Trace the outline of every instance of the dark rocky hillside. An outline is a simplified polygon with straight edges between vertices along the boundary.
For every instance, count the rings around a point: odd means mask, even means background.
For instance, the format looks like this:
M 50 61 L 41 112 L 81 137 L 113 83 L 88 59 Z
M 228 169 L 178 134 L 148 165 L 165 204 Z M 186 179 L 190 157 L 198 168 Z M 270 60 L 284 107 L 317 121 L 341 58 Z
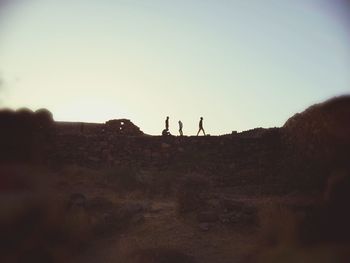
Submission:
M 2 111 L 0 115 L 1 131 L 1 159 L 11 161 L 24 161 L 45 163 L 53 167 L 76 164 L 80 166 L 98 169 L 112 168 L 119 166 L 131 166 L 146 170 L 167 170 L 183 173 L 193 172 L 205 174 L 214 180 L 216 185 L 231 186 L 249 185 L 259 187 L 260 191 L 285 191 L 308 188 L 319 188 L 334 170 L 347 168 L 350 145 L 350 97 L 343 96 L 315 105 L 292 117 L 280 128 L 263 129 L 259 128 L 244 132 L 221 136 L 190 137 L 160 136 L 147 136 L 129 120 L 111 120 L 104 124 L 53 122 L 51 114 L 45 110 L 40 110 L 34 113 L 27 110 L 21 110 L 16 112 Z
M 276 258 L 284 261 L 283 255 L 293 254 L 296 262 L 334 262 L 333 256 L 349 261 L 350 234 L 348 204 L 350 189 L 350 96 L 343 96 L 315 105 L 291 117 L 282 128 L 261 128 L 219 136 L 151 136 L 144 133 L 128 119 L 110 120 L 105 123 L 55 122 L 50 112 L 44 109 L 34 112 L 24 109 L 18 111 L 0 110 L 0 204 L 3 208 L 0 214 L 0 262 L 118 262 L 114 258 L 122 258 L 122 262 L 274 262 Z

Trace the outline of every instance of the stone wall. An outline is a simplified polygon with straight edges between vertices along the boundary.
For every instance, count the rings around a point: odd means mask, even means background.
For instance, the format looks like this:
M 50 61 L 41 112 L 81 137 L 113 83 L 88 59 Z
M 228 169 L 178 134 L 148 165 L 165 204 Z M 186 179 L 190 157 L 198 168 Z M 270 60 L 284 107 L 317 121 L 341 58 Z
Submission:
M 0 141 L 1 145 L 0 161 L 23 161 L 47 164 L 50 167 L 57 168 L 69 165 L 77 165 L 94 169 L 112 169 L 120 167 L 130 167 L 143 171 L 165 171 L 174 172 L 180 175 L 194 173 L 205 175 L 211 178 L 216 185 L 227 186 L 263 185 L 280 189 L 284 188 L 299 189 L 306 187 L 320 187 L 333 171 L 341 169 L 350 170 L 348 159 L 350 151 L 349 123 L 350 111 L 350 96 L 333 99 L 322 104 L 316 105 L 293 117 L 282 127 L 268 129 L 258 128 L 247 131 L 221 136 L 193 136 L 189 137 L 161 136 L 152 136 L 146 135 L 128 119 L 112 120 L 103 124 L 74 122 L 53 122 L 51 114 L 44 109 L 34 113 L 26 110 L 16 112 L 6 111 L 0 112 Z
M 259 130 L 259 134 L 255 132 L 222 136 L 182 136 L 130 136 L 98 134 L 93 135 L 75 134 L 57 134 L 53 141 L 47 155 L 49 165 L 56 166 L 75 165 L 97 169 L 111 169 L 121 167 L 132 167 L 142 171 L 168 171 L 182 174 L 201 174 L 212 178 L 216 185 L 229 186 L 268 184 L 273 185 L 280 183 L 282 167 L 285 154 L 284 147 L 281 143 L 280 129 L 271 129 Z
M 129 135 L 127 136 L 143 135 L 143 132 L 137 126 L 127 119 L 117 119 L 113 120 L 110 120 L 105 123 L 96 123 L 74 122 L 55 122 L 54 125 L 55 133 L 61 135 L 99 135 L 104 134 L 104 135 L 108 134 L 113 135 Z

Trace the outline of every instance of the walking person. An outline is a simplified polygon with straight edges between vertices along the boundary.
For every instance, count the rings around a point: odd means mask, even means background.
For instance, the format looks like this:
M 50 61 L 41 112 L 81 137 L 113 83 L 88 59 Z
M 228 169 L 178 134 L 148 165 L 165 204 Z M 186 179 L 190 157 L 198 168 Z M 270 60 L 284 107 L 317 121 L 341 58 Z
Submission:
M 201 130 L 205 136 L 206 135 L 203 127 L 203 117 L 201 117 L 199 123 L 199 129 L 197 135 L 198 136 L 200 132 Z
M 169 129 L 169 116 L 167 116 L 165 122 L 165 130 L 168 131 Z
M 179 132 L 180 136 L 183 136 L 183 130 L 182 132 L 183 124 L 180 119 L 179 121 L 178 121 L 179 127 Z

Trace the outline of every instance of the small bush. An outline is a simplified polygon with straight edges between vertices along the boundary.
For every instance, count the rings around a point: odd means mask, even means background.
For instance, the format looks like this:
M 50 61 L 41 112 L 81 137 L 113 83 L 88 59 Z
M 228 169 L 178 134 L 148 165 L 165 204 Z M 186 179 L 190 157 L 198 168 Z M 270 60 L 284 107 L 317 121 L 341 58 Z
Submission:
M 266 203 L 260 207 L 258 215 L 260 228 L 260 233 L 262 241 L 268 245 L 274 246 L 283 243 L 292 243 L 296 242 L 298 232 L 297 231 L 297 219 L 296 214 L 287 208 L 277 204 L 273 203 Z
M 118 189 L 118 191 L 124 192 L 131 191 L 139 191 L 144 194 L 150 197 L 160 196 L 163 197 L 167 197 L 173 195 L 178 184 L 179 178 L 179 174 L 171 171 L 142 171 L 135 168 L 127 167 L 120 167 L 107 172 L 107 183 Z
M 22 201 L 22 207 L 12 204 L 13 210 L 9 210 L 6 216 L 1 218 L 1 222 L 0 229 L 1 233 L 0 242 L 0 262 L 7 262 L 10 258 L 14 260 L 13 262 L 61 262 L 73 259 L 76 252 L 85 247 L 92 240 L 92 226 L 90 218 L 83 210 L 71 211 L 67 211 L 64 203 L 57 199 L 48 197 L 44 198 L 27 198 Z
M 180 184 L 178 188 L 177 197 L 177 201 L 178 209 L 179 213 L 185 213 L 195 211 L 202 208 L 205 208 L 207 205 L 208 195 L 207 197 L 208 190 L 210 186 L 210 183 L 208 179 L 202 176 L 198 175 L 191 175 L 184 178 Z
M 143 174 L 143 180 L 144 190 L 146 194 L 150 197 L 159 196 L 164 197 L 168 197 L 173 195 L 177 187 L 179 179 L 179 174 L 171 171 L 163 171 L 161 172 L 157 171 L 155 172 L 150 172 Z
M 170 263 L 194 263 L 196 262 L 193 257 L 187 255 L 182 252 L 175 249 L 161 248 L 153 248 L 149 249 L 142 249 L 137 251 L 133 251 L 133 253 L 132 253 L 127 261 L 129 263 L 161 263 L 165 262 Z
M 138 189 L 142 186 L 142 181 L 138 172 L 135 168 L 125 166 L 123 167 L 119 167 L 107 172 L 107 179 L 109 184 L 110 182 L 114 186 L 120 191 L 132 191 Z

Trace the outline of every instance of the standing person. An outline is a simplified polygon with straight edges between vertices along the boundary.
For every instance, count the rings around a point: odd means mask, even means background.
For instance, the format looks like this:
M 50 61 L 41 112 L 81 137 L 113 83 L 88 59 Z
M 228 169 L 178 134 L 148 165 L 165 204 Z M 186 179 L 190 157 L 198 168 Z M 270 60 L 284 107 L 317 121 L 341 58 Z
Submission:
M 178 121 L 179 125 L 179 130 L 180 136 L 183 136 L 183 130 L 182 132 L 183 124 L 180 119 L 179 121 Z
M 165 122 L 165 128 L 167 132 L 169 129 L 169 116 L 167 116 Z
M 204 136 L 205 134 L 205 132 L 203 126 L 203 117 L 201 117 L 199 123 L 199 130 L 197 134 L 197 137 L 199 135 L 200 131 L 203 131 Z

